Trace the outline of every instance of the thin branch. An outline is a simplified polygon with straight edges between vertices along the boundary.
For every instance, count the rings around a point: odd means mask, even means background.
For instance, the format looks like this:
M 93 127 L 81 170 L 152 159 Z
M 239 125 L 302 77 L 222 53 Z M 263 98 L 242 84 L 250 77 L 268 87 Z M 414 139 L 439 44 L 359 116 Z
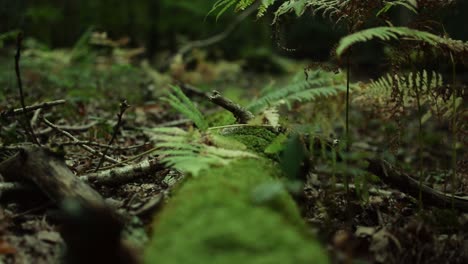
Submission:
M 165 168 L 158 160 L 155 159 L 151 160 L 145 160 L 139 163 L 102 171 L 90 173 L 79 178 L 85 181 L 91 182 L 102 185 L 113 185 L 126 183 L 131 181 L 140 176 L 151 174 L 156 172 Z
M 57 100 L 31 105 L 32 106 L 27 106 L 20 108 L 3 111 L 0 114 L 1 117 L 9 117 L 34 111 L 38 109 L 46 109 L 50 108 L 54 106 L 61 105 L 66 103 L 66 100 L 60 99 L 61 100 Z
M 207 39 L 192 41 L 188 43 L 178 50 L 177 54 L 184 55 L 191 50 L 196 48 L 200 48 L 212 45 L 217 43 L 223 40 L 229 36 L 239 24 L 255 11 L 257 8 L 259 3 L 258 3 L 251 6 L 246 10 L 238 16 L 237 15 L 235 19 L 232 23 L 228 25 L 224 31 L 218 34 L 208 38 Z
M 209 95 L 203 91 L 189 84 L 181 82 L 179 82 L 178 85 L 188 97 L 197 96 L 203 98 L 209 98 Z
M 61 129 L 55 125 L 45 118 L 43 116 L 42 120 L 45 124 L 58 132 L 68 138 L 74 141 L 81 141 L 66 131 Z M 103 156 L 103 153 L 97 151 L 86 145 L 79 145 L 80 147 L 94 155 L 99 156 Z M 114 159 L 113 158 L 108 156 L 104 156 L 107 161 L 114 163 L 119 163 L 119 161 Z
M 209 97 L 210 100 L 214 103 L 218 105 L 229 111 L 235 116 L 239 123 L 243 123 L 244 124 L 254 118 L 254 115 L 249 111 L 242 107 L 238 104 L 222 96 L 218 91 L 214 90 L 210 96 Z
M 21 50 L 23 38 L 23 34 L 20 32 L 17 36 L 17 41 L 16 45 L 17 47 L 15 57 L 15 71 L 17 79 L 18 88 L 19 90 L 20 100 L 23 111 L 24 114 L 26 113 L 26 107 L 23 90 L 21 75 L 19 64 L 21 56 Z M 41 145 L 40 144 L 29 122 L 26 117 L 26 115 L 24 115 L 24 119 L 25 123 L 24 125 L 26 130 L 29 135 L 31 141 L 37 145 Z
M 96 121 L 91 122 L 91 123 L 79 126 L 59 125 L 53 125 L 60 129 L 66 131 L 80 132 L 84 132 L 88 130 L 92 127 L 96 125 L 98 122 Z M 45 135 L 50 133 L 55 129 L 51 127 L 50 127 L 37 132 L 36 131 L 36 135 Z
M 94 172 L 97 172 L 103 163 L 106 155 L 109 150 L 109 148 L 113 143 L 117 135 L 119 129 L 121 125 L 124 112 L 130 107 L 127 103 L 126 99 L 125 101 L 124 99 L 120 104 L 120 110 L 118 114 L 117 115 L 118 120 L 116 124 L 113 129 L 113 133 L 108 145 L 107 149 L 106 147 L 99 162 Z
M 30 126 L 33 128 L 35 128 L 37 125 L 38 120 L 41 115 L 42 111 L 42 108 L 38 108 L 40 109 L 35 110 L 32 119 L 31 117 Z
M 70 142 L 66 142 L 58 143 L 57 145 L 66 147 L 67 146 L 74 146 L 85 145 L 97 147 L 107 148 L 118 151 L 127 150 L 129 150 L 141 148 L 146 146 L 150 144 L 149 143 L 145 143 L 132 146 L 125 147 L 117 146 L 109 146 L 111 145 L 90 141 L 68 141 Z
M 127 183 L 139 177 L 157 172 L 165 168 L 159 161 L 154 159 L 155 160 L 145 160 L 139 163 L 126 166 L 88 174 L 79 177 L 83 182 L 92 183 L 100 185 L 115 185 Z M 0 199 L 5 194 L 25 191 L 29 192 L 35 190 L 35 186 L 21 182 L 0 182 Z

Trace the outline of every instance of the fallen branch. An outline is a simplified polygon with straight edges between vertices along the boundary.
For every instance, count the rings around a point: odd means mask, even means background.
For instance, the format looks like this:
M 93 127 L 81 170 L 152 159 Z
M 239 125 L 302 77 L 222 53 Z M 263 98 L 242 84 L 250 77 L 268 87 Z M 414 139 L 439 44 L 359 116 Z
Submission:
M 59 204 L 68 199 L 75 199 L 88 206 L 99 208 L 106 208 L 104 200 L 99 193 L 98 193 L 83 181 L 74 175 L 67 167 L 62 157 L 47 149 L 36 146 L 29 147 L 25 147 L 16 154 L 0 163 L 0 174 L 7 180 L 13 181 L 28 182 L 34 183 L 37 187 L 53 201 Z
M 120 110 L 118 114 L 117 115 L 118 120 L 115 126 L 114 126 L 112 135 L 107 147 L 104 150 L 97 166 L 94 172 L 97 172 L 103 163 L 107 154 L 117 135 L 119 129 L 121 125 L 124 112 L 131 106 L 128 105 L 126 100 L 125 100 L 120 103 Z
M 57 126 L 55 125 L 45 118 L 42 119 L 45 124 L 63 135 L 74 141 L 79 141 L 78 139 L 66 131 L 61 129 Z M 106 160 L 111 162 L 114 163 L 119 163 L 119 161 L 112 158 L 108 156 L 104 155 L 100 152 L 86 145 L 79 145 L 80 147 L 94 155 L 99 156 L 104 156 Z
M 91 127 L 95 126 L 98 122 L 94 121 L 84 125 L 78 126 L 60 125 L 56 125 L 54 124 L 55 127 L 61 130 L 68 131 L 79 132 L 83 132 L 88 131 Z M 45 135 L 50 133 L 55 130 L 53 129 L 55 128 L 50 127 L 43 130 L 39 131 L 36 132 L 37 135 Z
M 66 103 L 66 100 L 56 100 L 54 101 L 45 102 L 37 104 L 36 104 L 29 106 L 25 106 L 25 108 L 21 108 L 6 110 L 1 112 L 0 115 L 2 117 L 10 117 L 34 111 L 40 109 L 46 109 L 50 108 L 54 106 L 61 105 Z
M 126 166 L 88 174 L 79 177 L 82 181 L 99 185 L 113 185 L 124 184 L 143 176 L 152 174 L 165 168 L 163 165 L 156 160 L 146 160 L 139 163 Z M 28 192 L 34 189 L 34 187 L 23 182 L 18 182 L 0 182 L 0 198 L 3 194 L 10 193 L 15 193 L 28 191 Z
M 80 177 L 83 181 L 90 182 L 101 185 L 113 185 L 126 183 L 131 181 L 138 177 L 145 175 L 152 174 L 164 168 L 164 166 L 156 160 L 146 160 L 139 163 L 129 165 L 122 167 L 112 169 L 98 172 L 94 172 Z
M 249 8 L 235 18 L 226 28 L 223 32 L 217 34 L 206 39 L 191 41 L 187 43 L 183 46 L 170 58 L 167 61 L 161 68 L 164 70 L 168 68 L 178 57 L 182 57 L 188 53 L 192 50 L 197 48 L 201 48 L 216 44 L 216 43 L 220 42 L 225 39 L 236 29 L 238 25 L 254 12 L 256 11 L 260 3 L 258 2 L 249 7 Z
M 224 97 L 217 91 L 215 89 L 209 97 L 210 101 L 222 107 L 230 112 L 235 116 L 239 123 L 244 124 L 249 123 L 247 122 L 254 118 L 254 115 L 249 111 L 244 108 L 243 107 L 227 98 Z
M 126 147 L 118 146 L 110 146 L 107 144 L 100 143 L 91 141 L 72 141 L 68 142 L 62 142 L 57 144 L 57 145 L 66 147 L 67 146 L 74 146 L 85 145 L 97 147 L 105 148 L 109 147 L 109 149 L 118 151 L 127 150 L 137 149 L 149 145 L 149 143 L 145 143 Z
M 417 198 L 421 190 L 422 196 L 422 200 L 425 204 L 443 207 L 447 207 L 453 205 L 453 207 L 462 211 L 468 212 L 468 198 L 446 194 L 436 190 L 424 184 L 420 185 L 419 181 L 414 179 L 410 176 L 395 167 L 385 160 L 378 159 L 368 160 L 369 164 L 368 171 L 377 176 L 385 183 L 401 191 L 409 194 Z
M 17 83 L 19 92 L 20 100 L 22 108 L 24 114 L 26 113 L 26 107 L 24 95 L 23 90 L 21 75 L 19 63 L 20 63 L 21 53 L 22 43 L 23 39 L 23 35 L 20 31 L 17 36 L 17 41 L 16 45 L 17 47 L 15 57 L 15 71 L 17 79 Z M 41 145 L 40 144 L 35 134 L 34 131 L 26 117 L 26 115 L 24 115 L 24 128 L 29 135 L 31 142 L 32 142 L 37 145 Z
M 193 96 L 197 96 L 203 98 L 208 98 L 209 100 L 209 95 L 203 91 L 193 86 L 186 83 L 180 82 L 178 84 L 179 86 L 187 96 L 191 97 Z

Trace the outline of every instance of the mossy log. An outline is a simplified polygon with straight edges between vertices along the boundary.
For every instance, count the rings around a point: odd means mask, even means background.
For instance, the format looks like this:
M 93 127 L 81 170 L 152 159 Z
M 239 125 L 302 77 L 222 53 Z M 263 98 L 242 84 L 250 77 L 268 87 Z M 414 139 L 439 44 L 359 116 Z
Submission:
M 294 264 L 329 263 L 325 251 L 314 238 L 309 229 L 303 221 L 293 200 L 284 188 L 276 188 L 282 185 L 278 177 L 280 173 L 276 166 L 268 160 L 252 159 L 243 159 L 232 163 L 228 166 L 213 168 L 196 178 L 187 178 L 176 190 L 174 196 L 153 222 L 153 239 L 146 248 L 145 263 L 172 264 L 210 263 L 225 264 L 236 264 L 240 263 L 257 264 L 296 263 Z

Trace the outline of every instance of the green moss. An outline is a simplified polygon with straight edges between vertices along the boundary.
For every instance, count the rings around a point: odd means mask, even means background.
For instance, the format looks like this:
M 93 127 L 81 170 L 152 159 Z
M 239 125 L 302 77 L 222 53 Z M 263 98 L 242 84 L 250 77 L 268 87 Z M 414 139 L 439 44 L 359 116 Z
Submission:
M 225 129 L 222 132 L 223 135 L 234 138 L 247 146 L 251 150 L 259 154 L 264 154 L 264 150 L 270 145 L 272 141 L 276 138 L 277 134 L 270 129 L 265 127 L 257 126 L 246 126 L 242 127 L 238 127 Z
M 249 264 L 288 263 L 329 263 L 323 250 L 308 232 L 293 201 L 285 191 L 277 192 L 274 199 L 260 203 L 254 198 L 255 191 L 260 186 L 278 183 L 277 176 L 279 172 L 273 164 L 265 160 L 244 159 L 232 163 L 228 166 L 211 169 L 200 177 L 187 179 L 180 187 L 165 209 L 156 217 L 153 227 L 153 237 L 145 253 L 145 263 L 174 264 L 208 263 L 227 264 L 245 263 Z
M 207 118 L 208 124 L 209 122 L 210 127 L 222 126 L 234 124 L 236 122 L 236 118 L 230 112 L 226 111 L 221 111 L 223 112 L 217 112 L 213 114 L 208 116 Z

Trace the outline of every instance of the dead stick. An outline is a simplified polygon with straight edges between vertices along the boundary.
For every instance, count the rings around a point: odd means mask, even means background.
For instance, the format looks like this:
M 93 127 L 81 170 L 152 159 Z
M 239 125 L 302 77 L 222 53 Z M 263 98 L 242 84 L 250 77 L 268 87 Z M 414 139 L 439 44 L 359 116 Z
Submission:
M 407 193 L 415 197 L 419 197 L 419 193 L 421 190 L 423 201 L 428 204 L 438 206 L 450 206 L 452 202 L 452 196 L 436 190 L 424 184 L 420 185 L 419 181 L 414 179 L 402 171 L 396 168 L 387 161 L 379 159 L 368 160 L 369 164 L 367 170 L 381 179 L 385 183 L 405 193 Z M 467 212 L 468 210 L 468 199 L 460 196 L 453 196 L 453 202 L 454 208 Z
M 66 103 L 66 100 L 58 100 L 40 103 L 29 106 L 25 106 L 24 108 L 20 108 L 3 111 L 0 115 L 0 116 L 5 117 L 9 117 L 14 116 L 25 113 L 34 111 L 38 109 L 46 109 L 50 108 L 54 106 L 61 105 Z
M 106 155 L 109 150 L 109 148 L 113 143 L 117 135 L 119 128 L 120 128 L 124 112 L 130 107 L 127 103 L 126 99 L 125 101 L 124 99 L 120 104 L 120 110 L 117 116 L 118 120 L 116 124 L 113 129 L 113 133 L 108 145 L 103 152 L 102 156 L 94 172 L 97 172 L 103 163 Z
M 84 125 L 79 126 L 59 125 L 55 125 L 57 128 L 65 131 L 82 132 L 89 130 L 89 129 L 94 126 L 99 122 L 94 121 Z M 43 130 L 39 131 L 36 132 L 36 135 L 44 135 L 49 133 L 53 131 L 54 129 L 51 127 L 50 127 Z
M 45 118 L 42 118 L 43 122 L 48 126 L 54 129 L 58 132 L 65 136 L 74 141 L 79 141 L 78 139 L 66 131 L 62 130 Z M 100 152 L 95 150 L 92 148 L 86 145 L 80 145 L 80 147 L 94 155 L 99 156 L 103 156 L 103 153 Z M 119 163 L 119 161 L 112 158 L 108 156 L 104 156 L 106 160 L 115 163 Z
M 238 104 L 222 96 L 218 91 L 214 90 L 210 96 L 208 97 L 211 101 L 219 106 L 220 106 L 229 111 L 235 116 L 239 123 L 244 124 L 249 123 L 247 122 L 254 118 L 254 115 L 249 111 L 244 108 Z
M 26 113 L 26 107 L 23 90 L 21 75 L 19 64 L 21 56 L 21 50 L 23 38 L 23 34 L 20 32 L 17 36 L 17 48 L 15 56 L 15 71 L 17 79 L 18 88 L 19 90 L 20 100 L 23 111 L 24 114 Z M 29 135 L 31 141 L 39 146 L 40 144 L 29 122 L 26 117 L 26 115 L 24 115 L 24 119 L 25 123 L 25 129 Z
M 63 157 L 47 149 L 35 145 L 30 147 L 26 147 L 6 160 L 0 163 L 0 172 L 5 179 L 27 182 L 32 182 L 53 201 L 59 204 L 68 199 L 76 199 L 87 205 L 95 207 L 106 207 L 103 198 L 93 189 L 83 181 L 74 175 L 65 164 Z
M 145 175 L 151 174 L 164 168 L 165 168 L 159 161 L 154 159 L 155 160 L 146 160 L 139 163 L 126 166 L 92 173 L 79 177 L 85 181 L 90 182 L 101 185 L 114 185 L 126 183 L 140 176 Z

